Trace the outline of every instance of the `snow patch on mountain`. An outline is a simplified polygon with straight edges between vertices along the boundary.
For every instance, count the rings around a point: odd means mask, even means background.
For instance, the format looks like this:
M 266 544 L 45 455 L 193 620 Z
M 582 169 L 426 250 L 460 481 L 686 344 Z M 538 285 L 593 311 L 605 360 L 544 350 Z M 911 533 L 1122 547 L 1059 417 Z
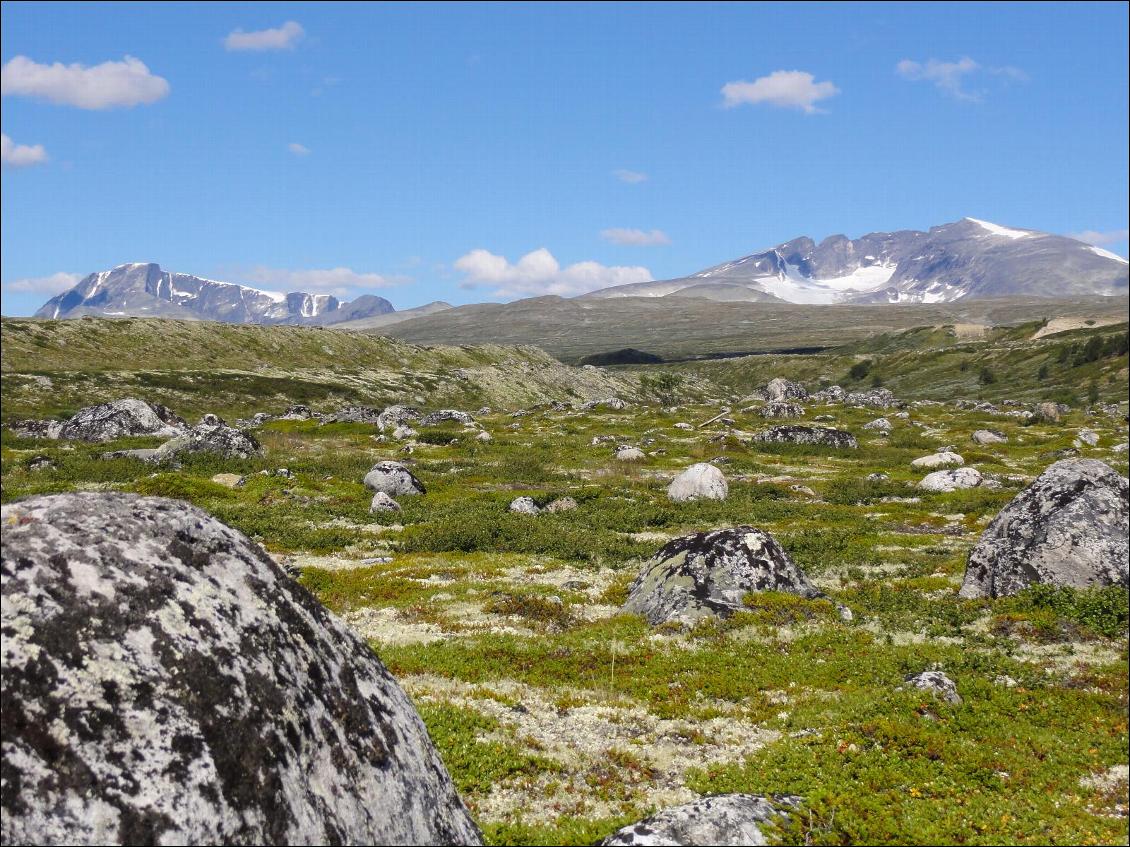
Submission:
M 1019 230 L 1006 227 L 989 222 L 967 217 L 964 219 L 978 225 L 992 234 L 1013 239 L 1023 238 L 1032 236 L 1034 233 L 1030 231 Z

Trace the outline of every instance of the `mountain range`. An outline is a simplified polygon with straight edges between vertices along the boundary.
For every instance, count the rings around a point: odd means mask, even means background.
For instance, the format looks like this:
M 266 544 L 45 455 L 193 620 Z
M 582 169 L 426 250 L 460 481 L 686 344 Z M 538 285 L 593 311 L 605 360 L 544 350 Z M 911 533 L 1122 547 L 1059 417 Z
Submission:
M 1012 297 L 1036 298 L 1125 297 L 1130 276 L 1126 258 L 1067 237 L 966 218 L 921 232 L 913 230 L 869 234 L 854 240 L 835 234 L 818 243 L 806 236 L 679 278 L 622 285 L 582 294 L 579 299 L 638 298 L 694 298 L 722 302 L 817 304 L 889 304 L 936 303 Z M 345 302 L 330 294 L 280 293 L 168 271 L 153 263 L 134 263 L 94 273 L 40 307 L 35 316 L 50 319 L 95 316 L 142 316 L 264 324 L 314 325 L 373 330 L 453 308 L 442 301 L 398 312 L 387 299 L 370 294 Z

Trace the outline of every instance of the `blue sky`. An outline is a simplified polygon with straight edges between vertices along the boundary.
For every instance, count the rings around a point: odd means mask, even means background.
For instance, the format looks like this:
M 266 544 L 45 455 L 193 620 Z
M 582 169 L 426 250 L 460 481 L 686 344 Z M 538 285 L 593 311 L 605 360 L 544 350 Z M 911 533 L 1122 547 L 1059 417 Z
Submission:
M 1013 226 L 1077 235 L 1127 254 L 1127 3 L 1094 4 L 440 5 L 3 3 L 3 88 L 2 273 L 4 314 L 28 314 L 73 278 L 129 261 L 156 261 L 168 269 L 277 289 L 380 293 L 402 309 L 440 298 L 456 303 L 575 292 L 618 282 L 678 276 L 796 237 L 928 227 L 968 215 Z

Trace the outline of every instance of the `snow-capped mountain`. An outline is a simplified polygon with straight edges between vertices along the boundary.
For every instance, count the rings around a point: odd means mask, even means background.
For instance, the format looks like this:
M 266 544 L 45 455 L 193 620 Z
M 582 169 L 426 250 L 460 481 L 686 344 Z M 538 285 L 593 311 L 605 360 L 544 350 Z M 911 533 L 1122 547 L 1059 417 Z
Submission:
M 280 293 L 163 270 L 155 263 L 133 263 L 90 274 L 69 290 L 53 297 L 34 316 L 49 319 L 94 316 L 139 316 L 221 321 L 231 323 L 324 325 L 393 312 L 395 307 L 383 298 L 367 294 L 351 302 L 344 302 L 329 294 Z
M 922 231 L 911 230 L 871 234 L 852 240 L 842 235 L 829 236 L 818 244 L 807 236 L 677 279 L 617 286 L 582 295 L 591 298 L 647 296 L 698 296 L 716 300 L 777 299 L 794 303 L 938 302 L 1009 296 L 1063 297 L 1126 295 L 1128 288 L 1128 260 L 1107 251 L 1063 236 L 1012 228 L 970 218 Z

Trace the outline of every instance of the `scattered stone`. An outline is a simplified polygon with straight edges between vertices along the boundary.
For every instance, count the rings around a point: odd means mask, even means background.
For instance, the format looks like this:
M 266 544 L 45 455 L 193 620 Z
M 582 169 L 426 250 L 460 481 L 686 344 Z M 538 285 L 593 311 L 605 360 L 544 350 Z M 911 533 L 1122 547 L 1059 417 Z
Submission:
M 622 446 L 617 449 L 614 455 L 615 459 L 619 461 L 638 461 L 646 458 L 644 452 L 638 448 L 629 446 Z
M 379 425 L 381 410 L 366 406 L 348 406 L 324 418 L 323 423 L 358 423 Z
M 784 810 L 794 807 L 800 800 L 795 797 L 768 797 L 746 794 L 723 794 L 706 796 L 691 803 L 665 810 L 621 829 L 599 842 L 608 847 L 629 847 L 633 845 L 763 845 L 768 842 L 760 826 L 775 818 L 788 817 Z
M 760 409 L 759 413 L 763 418 L 772 419 L 794 419 L 803 417 L 806 414 L 804 408 L 797 404 L 781 400 L 770 400 Z
M 419 420 L 421 413 L 415 408 L 402 405 L 392 405 L 384 409 L 377 417 L 377 425 L 380 431 L 391 429 Z
M 885 388 L 877 388 L 866 391 L 850 393 L 845 395 L 842 402 L 846 405 L 861 406 L 870 408 L 887 409 L 897 406 L 897 401 L 890 390 Z
M 667 487 L 667 497 L 675 502 L 685 502 L 697 499 L 725 500 L 728 495 L 728 484 L 721 470 L 709 463 L 697 463 L 684 470 Z
M 108 451 L 100 454 L 100 459 L 105 460 L 114 460 L 124 458 L 128 458 L 148 462 L 154 461 L 157 454 L 157 448 L 139 448 L 135 449 L 125 449 L 114 451 Z
M 808 392 L 801 384 L 781 378 L 773 378 L 763 390 L 765 397 L 768 401 L 806 400 L 810 397 Z
M 9 428 L 18 438 L 34 438 L 55 440 L 59 439 L 64 423 L 63 421 L 49 420 L 25 420 L 12 423 Z
M 947 449 L 945 449 L 933 454 L 918 458 L 911 462 L 911 466 L 920 469 L 926 469 L 953 466 L 959 466 L 964 465 L 964 461 L 963 457 Z
M 1111 452 L 1118 453 L 1126 453 L 1130 448 L 1130 443 L 1124 442 L 1111 448 Z
M 815 416 L 812 420 L 815 422 L 835 422 L 835 417 L 831 415 L 825 414 Z
M 678 422 L 674 424 L 674 428 L 681 430 L 693 430 L 694 428 L 692 424 L 685 422 Z
M 865 477 L 866 481 L 873 482 L 887 481 L 890 478 L 888 473 L 883 472 L 876 472 L 869 474 Z
M 761 443 L 787 443 L 856 449 L 859 445 L 856 439 L 851 433 L 841 430 L 824 427 L 808 427 L 792 425 L 782 425 L 753 435 L 751 441 Z
M 376 491 L 371 501 L 369 510 L 371 514 L 383 512 L 400 512 L 402 507 L 391 497 L 383 491 Z
M 810 395 L 808 399 L 812 403 L 832 404 L 833 403 L 842 403 L 846 395 L 845 389 L 837 385 L 831 385 L 820 390 L 815 393 Z
M 537 515 L 542 511 L 530 496 L 522 496 L 512 500 L 509 506 L 509 511 L 520 514 Z
M 392 497 L 418 495 L 422 495 L 426 493 L 425 487 L 408 469 L 405 465 L 395 461 L 382 461 L 375 464 L 365 476 L 363 480 L 364 485 L 373 491 L 382 492 Z
M 566 496 L 554 500 L 547 505 L 543 511 L 552 513 L 575 510 L 578 506 L 577 502 L 573 497 Z
M 397 440 L 406 440 L 415 437 L 419 432 L 408 425 L 400 425 L 395 428 L 392 433 L 392 437 Z
M 282 467 L 275 470 L 275 475 L 281 477 L 289 479 L 293 479 L 294 475 L 288 468 Z
M 863 429 L 871 431 L 875 431 L 881 434 L 886 435 L 892 431 L 893 427 L 889 420 L 885 417 L 881 417 L 870 422 L 864 425 Z
M 676 538 L 666 544 L 645 566 L 631 586 L 624 610 L 643 614 L 652 626 L 671 621 L 690 623 L 707 616 L 727 616 L 743 608 L 743 598 L 749 591 L 784 591 L 812 599 L 821 595 L 770 534 L 750 526 L 740 526 Z
M 293 404 L 287 408 L 279 419 L 282 420 L 297 420 L 302 421 L 310 419 L 315 416 L 308 406 L 301 404 Z
M 983 429 L 974 432 L 971 437 L 973 442 L 980 445 L 999 444 L 1008 443 L 1008 437 L 1000 431 Z
M 1039 422 L 1046 423 L 1060 423 L 1062 419 L 1062 414 L 1060 405 L 1052 402 L 1042 402 L 1037 405 L 1034 410 L 1034 416 Z
M 963 702 L 957 691 L 955 682 L 942 672 L 934 670 L 928 670 L 906 677 L 901 689 L 912 688 L 933 694 L 951 704 L 957 705 Z
M 28 460 L 26 466 L 29 471 L 37 471 L 50 470 L 56 468 L 56 463 L 49 457 L 41 455 L 36 455 Z
M 412 704 L 372 650 L 246 537 L 185 502 L 101 491 L 38 497 L 3 506 L 2 564 L 4 812 L 0 826 L 4 843 L 361 843 L 481 844 L 481 838 Z
M 1075 442 L 1075 446 L 1085 445 L 1094 447 L 1099 443 L 1100 437 L 1096 431 L 1085 428 L 1079 431 Z
M 214 414 L 210 413 L 206 413 L 200 418 L 199 425 L 222 426 L 226 425 L 226 421 Z
M 1128 497 L 1128 480 L 1104 463 L 1093 459 L 1062 460 L 1050 466 L 995 517 L 970 553 L 960 594 L 963 598 L 1010 596 L 1035 583 L 1076 587 L 1130 585 L 1128 578 Z
M 488 431 L 484 430 L 478 433 L 475 437 L 476 441 L 484 443 L 491 442 L 493 439 L 491 435 Z
M 422 427 L 431 427 L 445 422 L 452 421 L 466 425 L 474 425 L 476 420 L 468 413 L 463 411 L 452 409 L 443 409 L 428 414 L 418 421 L 418 425 Z
M 929 474 L 918 483 L 918 488 L 925 491 L 938 492 L 951 492 L 955 490 L 974 488 L 982 484 L 982 474 L 974 468 L 968 467 L 960 467 L 961 468 L 935 471 Z
M 211 481 L 229 488 L 238 488 L 245 484 L 246 478 L 238 474 L 230 473 L 218 473 L 211 478 Z
M 817 496 L 815 491 L 809 487 L 799 484 L 795 484 L 790 486 L 791 491 L 802 494 L 806 496 L 813 497 Z
M 260 454 L 261 448 L 257 440 L 249 433 L 223 425 L 198 424 L 187 433 L 167 441 L 157 449 L 149 460 L 155 462 L 165 462 L 187 454 L 204 453 L 213 453 L 225 458 L 237 458 L 246 459 Z

